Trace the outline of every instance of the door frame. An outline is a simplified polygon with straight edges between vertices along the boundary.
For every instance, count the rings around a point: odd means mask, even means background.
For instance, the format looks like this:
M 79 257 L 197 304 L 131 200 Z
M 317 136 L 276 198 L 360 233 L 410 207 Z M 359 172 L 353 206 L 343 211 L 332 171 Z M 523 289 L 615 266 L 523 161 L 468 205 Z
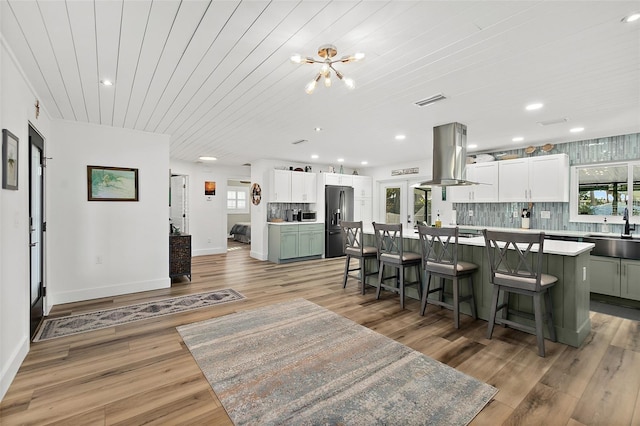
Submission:
M 46 312 L 46 261 L 45 257 L 46 251 L 46 210 L 45 199 L 46 167 L 45 138 L 30 121 L 28 124 L 28 135 L 29 145 L 28 149 L 29 179 L 29 200 L 28 221 L 30 229 L 29 236 L 29 242 L 30 246 L 29 255 L 29 288 L 30 322 L 30 337 L 34 336 L 43 319 Z M 40 150 L 40 166 L 41 174 L 39 178 L 40 182 L 40 197 L 39 204 L 40 210 L 39 239 L 39 270 L 40 282 L 38 291 L 39 295 L 35 303 L 32 301 L 33 259 L 31 247 L 32 241 L 31 233 L 33 213 L 32 197 L 34 188 L 32 162 L 33 148 L 34 146 Z M 32 138 L 33 133 L 38 136 L 42 143 Z

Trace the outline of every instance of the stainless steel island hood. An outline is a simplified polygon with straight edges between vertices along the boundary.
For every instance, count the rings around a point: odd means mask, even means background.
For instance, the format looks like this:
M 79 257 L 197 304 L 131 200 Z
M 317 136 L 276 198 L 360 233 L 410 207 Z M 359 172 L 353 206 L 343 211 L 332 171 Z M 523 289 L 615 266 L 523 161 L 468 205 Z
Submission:
M 478 183 L 465 180 L 466 152 L 466 125 L 455 122 L 438 126 L 433 128 L 433 154 L 432 179 L 425 182 L 421 182 L 421 185 L 451 186 L 468 185 L 473 185 Z

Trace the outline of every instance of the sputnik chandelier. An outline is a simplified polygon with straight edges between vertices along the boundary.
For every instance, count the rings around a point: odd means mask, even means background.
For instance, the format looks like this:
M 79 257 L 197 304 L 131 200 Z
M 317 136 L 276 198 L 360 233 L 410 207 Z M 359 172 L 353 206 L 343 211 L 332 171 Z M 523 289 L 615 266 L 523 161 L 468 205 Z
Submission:
M 306 63 L 304 64 L 318 63 L 322 64 L 320 70 L 314 79 L 305 86 L 305 90 L 308 95 L 313 93 L 319 80 L 324 77 L 325 87 L 330 87 L 332 83 L 331 78 L 331 71 L 333 71 L 338 78 L 343 81 L 347 88 L 352 89 L 356 88 L 353 80 L 349 78 L 345 78 L 343 74 L 334 68 L 333 64 L 339 62 L 346 63 L 358 61 L 364 58 L 364 53 L 357 53 L 345 56 L 339 59 L 333 59 L 337 53 L 337 48 L 333 45 L 327 44 L 318 47 L 318 54 L 322 59 L 321 60 L 310 57 L 303 58 L 300 54 L 296 54 L 291 57 L 291 62 L 299 64 Z

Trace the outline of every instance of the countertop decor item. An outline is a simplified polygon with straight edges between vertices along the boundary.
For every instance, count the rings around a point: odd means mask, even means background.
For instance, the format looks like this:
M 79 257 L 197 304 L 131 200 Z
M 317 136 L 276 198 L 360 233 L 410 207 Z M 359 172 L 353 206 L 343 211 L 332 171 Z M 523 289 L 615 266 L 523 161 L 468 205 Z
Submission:
M 235 425 L 282 424 L 390 424 L 467 425 L 497 393 L 496 388 L 322 307 L 303 299 L 295 299 L 246 311 L 242 311 L 195 323 L 177 327 L 178 332 Z
M 350 89 L 356 88 L 353 80 L 349 78 L 345 78 L 343 74 L 334 68 L 333 64 L 338 62 L 345 63 L 354 62 L 364 58 L 364 53 L 356 53 L 352 55 L 347 55 L 337 59 L 333 59 L 337 54 L 337 49 L 334 45 L 326 44 L 319 47 L 317 53 L 323 59 L 316 59 L 312 57 L 303 57 L 299 54 L 292 55 L 290 59 L 293 63 L 300 64 L 307 64 L 318 63 L 322 64 L 321 68 L 314 79 L 306 85 L 305 90 L 306 94 L 312 94 L 316 87 L 318 81 L 322 78 L 324 78 L 325 87 L 330 87 L 332 83 L 331 78 L 331 71 L 333 71 L 338 78 L 343 81 L 346 87 Z
M 535 152 L 537 148 L 532 146 L 528 146 L 524 151 L 525 153 L 529 155 L 534 153 Z
M 545 152 L 550 152 L 555 146 L 552 144 L 548 143 L 544 145 L 543 145 L 541 149 Z

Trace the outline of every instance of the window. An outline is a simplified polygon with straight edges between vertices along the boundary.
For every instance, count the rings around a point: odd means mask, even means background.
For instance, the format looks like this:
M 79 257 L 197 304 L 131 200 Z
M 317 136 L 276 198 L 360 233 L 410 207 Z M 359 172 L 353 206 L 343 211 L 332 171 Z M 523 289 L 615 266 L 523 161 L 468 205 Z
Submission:
M 249 189 L 242 187 L 233 187 L 229 186 L 227 192 L 227 209 L 229 213 L 248 213 L 249 211 L 248 201 L 249 197 Z
M 640 217 L 640 161 L 622 163 L 608 163 L 576 166 L 572 166 L 572 186 L 571 191 L 570 218 L 571 222 L 589 222 L 598 223 L 603 221 L 605 217 L 621 217 L 627 207 L 631 213 L 631 217 Z

